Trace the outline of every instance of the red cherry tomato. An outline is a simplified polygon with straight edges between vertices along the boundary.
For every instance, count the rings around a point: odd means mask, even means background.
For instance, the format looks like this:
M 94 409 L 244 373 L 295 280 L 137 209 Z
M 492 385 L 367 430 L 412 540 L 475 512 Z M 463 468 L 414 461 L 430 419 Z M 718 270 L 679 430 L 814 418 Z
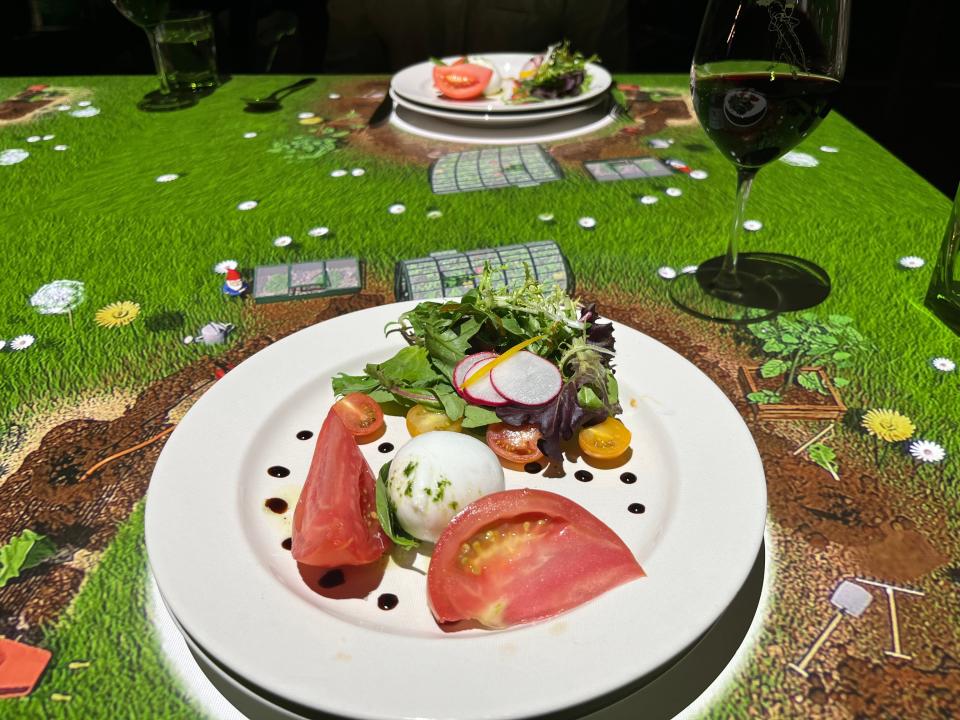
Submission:
M 383 413 L 378 403 L 367 395 L 358 392 L 346 395 L 333 406 L 333 410 L 354 436 L 359 437 L 367 436 L 379 431 L 384 422 Z
M 486 434 L 486 441 L 489 447 L 501 458 L 509 462 L 524 464 L 542 459 L 543 454 L 539 448 L 538 443 L 542 436 L 539 430 L 534 425 L 513 426 L 503 423 L 497 423 L 488 426 Z

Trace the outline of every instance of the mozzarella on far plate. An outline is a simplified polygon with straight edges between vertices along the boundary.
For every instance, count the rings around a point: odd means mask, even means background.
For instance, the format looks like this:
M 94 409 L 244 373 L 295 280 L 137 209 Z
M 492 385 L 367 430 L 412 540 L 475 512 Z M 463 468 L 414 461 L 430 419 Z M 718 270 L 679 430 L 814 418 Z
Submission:
M 392 461 L 387 481 L 388 495 L 400 526 L 413 537 L 430 542 L 436 541 L 454 515 L 470 503 L 486 495 L 505 490 L 504 473 L 497 457 L 486 444 L 468 435 L 445 431 L 432 431 L 417 436 L 401 447 Z

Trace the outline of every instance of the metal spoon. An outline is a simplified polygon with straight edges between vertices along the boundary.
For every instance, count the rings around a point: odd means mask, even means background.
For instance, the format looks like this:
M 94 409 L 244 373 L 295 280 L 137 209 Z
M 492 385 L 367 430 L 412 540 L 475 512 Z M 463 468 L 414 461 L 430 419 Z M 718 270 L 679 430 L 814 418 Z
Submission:
M 253 99 L 243 98 L 244 102 L 247 104 L 243 111 L 254 113 L 264 113 L 278 111 L 281 107 L 281 100 L 290 94 L 314 83 L 317 78 L 309 77 L 300 80 L 290 85 L 281 88 L 275 91 L 266 97 Z

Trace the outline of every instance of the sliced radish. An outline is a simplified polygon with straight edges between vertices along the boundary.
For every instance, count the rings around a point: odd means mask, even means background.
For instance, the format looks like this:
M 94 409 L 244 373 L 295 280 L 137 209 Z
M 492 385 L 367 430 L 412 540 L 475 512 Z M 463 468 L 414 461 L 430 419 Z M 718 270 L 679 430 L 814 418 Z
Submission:
M 496 352 L 486 351 L 475 353 L 467 356 L 456 365 L 453 372 L 453 384 L 458 393 L 463 394 L 460 388 L 467 376 L 477 363 L 486 360 L 491 359 L 497 356 Z
M 509 401 L 496 390 L 491 382 L 491 372 L 481 378 L 464 389 L 457 388 L 462 396 L 471 403 L 488 406 L 499 406 L 506 405 Z M 486 365 L 495 360 L 495 356 L 483 359 L 476 363 L 467 374 L 466 379 Z
M 555 364 L 529 351 L 522 351 L 493 368 L 490 374 L 491 385 L 496 392 L 511 402 L 528 406 L 542 405 L 554 399 L 560 392 L 562 385 L 562 378 L 558 368 Z M 472 385 L 467 391 L 472 391 Z

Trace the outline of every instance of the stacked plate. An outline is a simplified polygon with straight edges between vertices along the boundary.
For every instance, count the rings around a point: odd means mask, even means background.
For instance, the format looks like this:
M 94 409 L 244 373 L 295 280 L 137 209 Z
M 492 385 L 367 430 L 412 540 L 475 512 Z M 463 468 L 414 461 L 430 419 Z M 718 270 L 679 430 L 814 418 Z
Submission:
M 756 611 L 764 568 L 762 545 L 766 505 L 763 469 L 754 441 L 733 405 L 703 373 L 667 347 L 629 327 L 615 323 L 622 420 L 632 432 L 632 456 L 620 467 L 587 466 L 582 458 L 568 458 L 563 479 L 505 469 L 507 488 L 533 487 L 563 494 L 596 515 L 624 540 L 648 575 L 550 620 L 498 631 L 437 626 L 425 601 L 429 552 L 398 553 L 375 564 L 330 573 L 297 564 L 288 552 L 292 512 L 311 461 L 318 429 L 333 402 L 330 377 L 391 357 L 404 343 L 382 329 L 416 303 L 401 303 L 368 309 L 312 326 L 271 345 L 239 365 L 202 396 L 169 439 L 156 466 L 147 495 L 146 540 L 151 565 L 163 601 L 201 667 L 221 692 L 254 717 L 291 718 L 327 716 L 387 720 L 410 718 L 488 720 L 582 714 L 627 695 L 695 654 L 726 621 L 723 649 L 708 661 L 700 653 L 694 667 L 707 674 L 705 684 L 685 683 L 682 692 L 700 692 L 729 661 Z M 388 417 L 384 436 L 360 449 L 375 470 L 409 439 L 402 417 Z
M 521 104 L 507 102 L 514 80 L 531 57 L 529 53 L 490 53 L 482 56 L 496 67 L 504 83 L 504 90 L 495 96 L 468 100 L 452 100 L 441 95 L 433 84 L 433 62 L 420 63 L 402 70 L 392 78 L 389 92 L 394 104 L 393 124 L 409 132 L 431 138 L 461 142 L 507 144 L 556 140 L 591 132 L 613 121 L 617 117 L 608 92 L 612 82 L 611 74 L 601 66 L 591 63 L 586 64 L 585 89 L 578 95 Z

